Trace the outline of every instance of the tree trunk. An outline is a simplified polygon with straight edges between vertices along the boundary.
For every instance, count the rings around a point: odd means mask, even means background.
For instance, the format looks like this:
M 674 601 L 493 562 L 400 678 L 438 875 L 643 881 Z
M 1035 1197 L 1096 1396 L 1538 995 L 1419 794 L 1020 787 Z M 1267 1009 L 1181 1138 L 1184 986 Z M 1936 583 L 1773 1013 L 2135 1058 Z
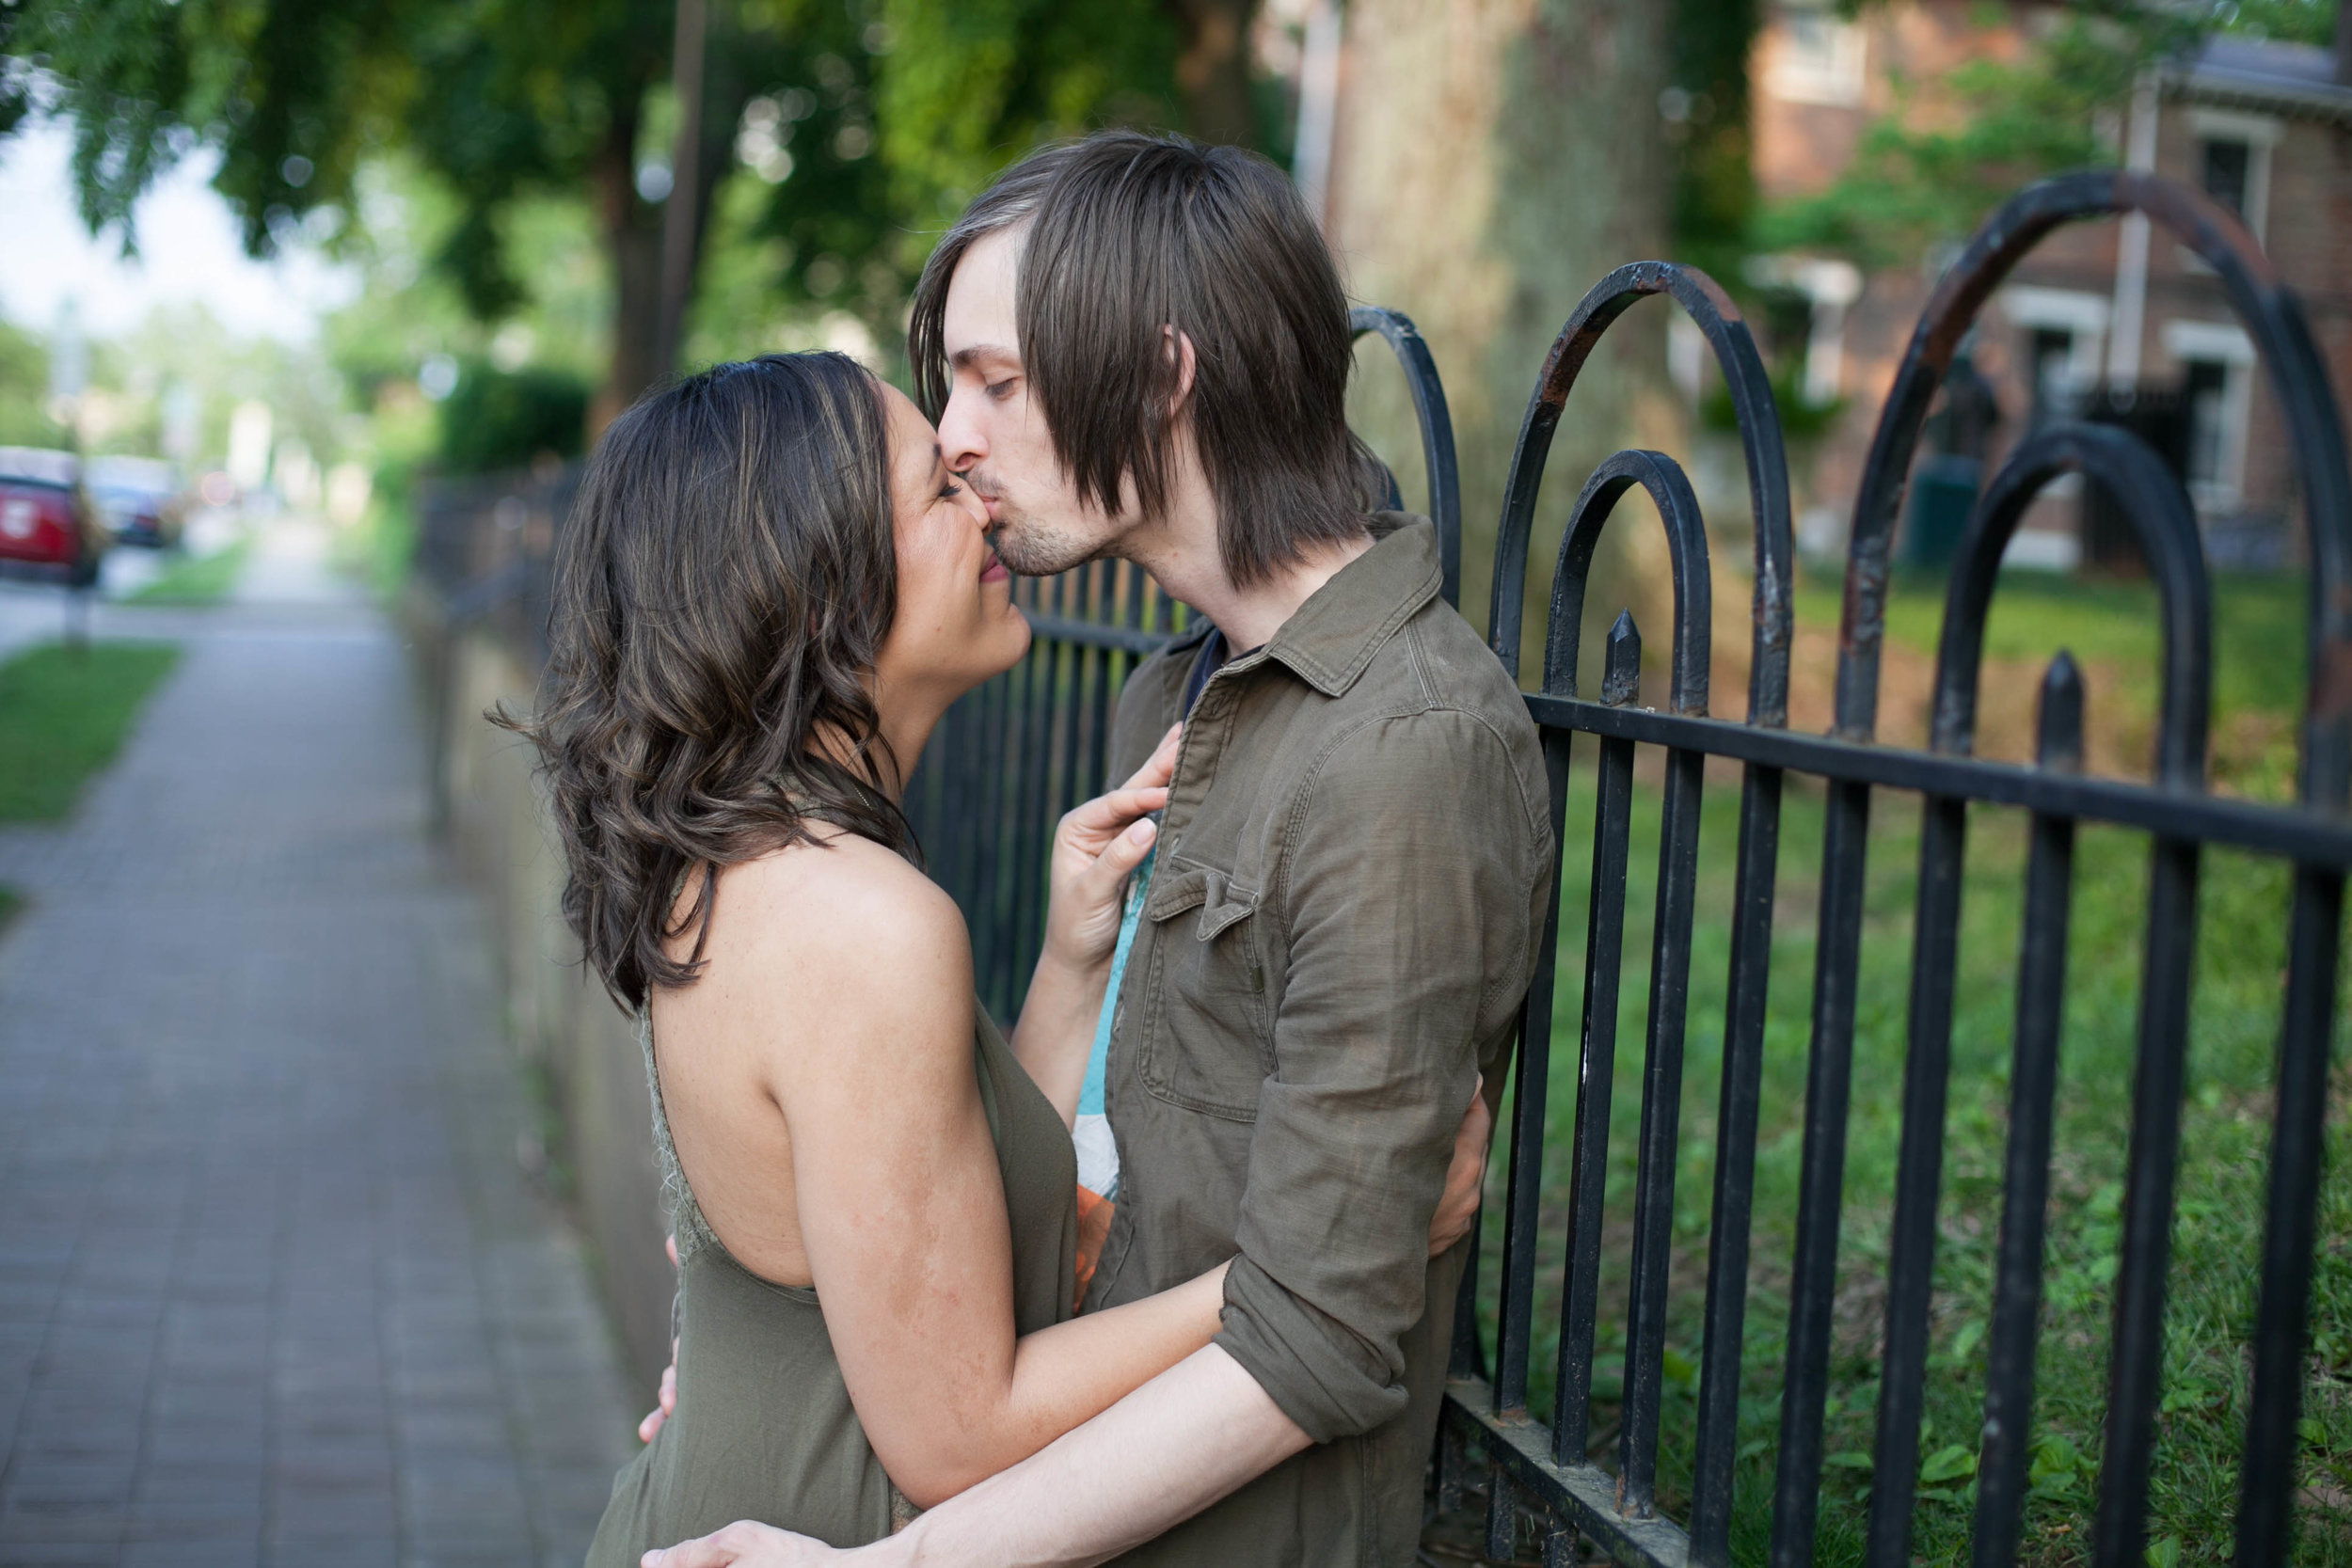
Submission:
M 661 236 L 659 209 L 640 200 L 635 188 L 634 147 L 636 126 L 632 115 L 625 125 L 616 119 L 596 162 L 592 176 L 597 221 L 612 269 L 612 297 L 611 357 L 606 381 L 591 404 L 590 441 L 654 383 L 660 373 L 656 353 L 660 304 Z
M 1167 0 L 1168 8 L 1181 28 L 1183 40 L 1175 66 L 1176 83 L 1184 105 L 1188 133 L 1199 141 L 1248 147 L 1256 144 L 1256 124 L 1248 70 L 1248 32 L 1255 10 L 1255 0 Z
M 1330 200 L 1330 234 L 1356 298 L 1403 310 L 1420 325 L 1441 372 L 1453 411 L 1464 485 L 1464 611 L 1486 625 L 1496 520 L 1516 435 L 1549 345 L 1579 298 L 1613 266 L 1666 253 L 1673 172 L 1660 128 L 1659 96 L 1668 83 L 1667 6 L 1642 0 L 1357 0 L 1347 7 Z M 1626 444 L 1670 445 L 1682 424 L 1663 372 L 1666 305 L 1647 304 L 1614 325 L 1582 373 L 1559 427 L 1529 562 L 1524 670 L 1539 669 L 1543 608 L 1566 510 L 1593 465 Z M 1651 649 L 1667 645 L 1661 608 L 1671 604 L 1660 531 L 1639 500 L 1628 499 L 1588 606 L 1597 616 L 1630 600 Z M 1396 463 L 1410 504 L 1416 504 L 1417 447 L 1401 381 L 1368 350 L 1358 427 Z

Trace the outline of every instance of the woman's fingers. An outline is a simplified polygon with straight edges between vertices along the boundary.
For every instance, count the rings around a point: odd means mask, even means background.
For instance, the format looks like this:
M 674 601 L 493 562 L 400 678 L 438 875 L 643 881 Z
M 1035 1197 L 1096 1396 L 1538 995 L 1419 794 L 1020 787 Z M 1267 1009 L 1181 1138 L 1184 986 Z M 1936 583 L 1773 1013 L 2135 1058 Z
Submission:
M 1156 837 L 1156 824 L 1146 816 L 1136 821 L 1108 843 L 1080 878 L 1087 893 L 1099 899 L 1114 898 L 1119 886 L 1148 853 Z
M 1165 808 L 1168 791 L 1163 786 L 1134 786 L 1113 791 L 1079 804 L 1063 818 L 1062 830 L 1066 842 L 1091 854 L 1100 852 L 1101 847 L 1136 819 Z

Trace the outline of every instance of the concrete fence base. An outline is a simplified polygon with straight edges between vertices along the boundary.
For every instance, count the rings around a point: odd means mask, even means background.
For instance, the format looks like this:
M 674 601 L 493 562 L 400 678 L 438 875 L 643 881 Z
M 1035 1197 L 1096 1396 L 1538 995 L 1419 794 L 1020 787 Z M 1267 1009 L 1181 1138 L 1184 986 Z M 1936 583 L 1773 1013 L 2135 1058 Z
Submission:
M 508 1031 L 525 1069 L 538 1079 L 549 1116 L 542 1147 L 516 1150 L 526 1164 L 544 1161 L 577 1212 L 630 1369 L 648 1400 L 668 1359 L 674 1276 L 663 1249 L 665 1224 L 652 1148 L 647 1090 L 634 1026 L 585 966 L 559 911 L 564 871 L 529 744 L 482 717 L 496 705 L 527 712 L 537 684 L 530 669 L 484 631 L 444 628 L 430 595 L 418 592 L 401 606 L 418 658 L 442 831 L 455 862 L 484 896 L 505 996 Z

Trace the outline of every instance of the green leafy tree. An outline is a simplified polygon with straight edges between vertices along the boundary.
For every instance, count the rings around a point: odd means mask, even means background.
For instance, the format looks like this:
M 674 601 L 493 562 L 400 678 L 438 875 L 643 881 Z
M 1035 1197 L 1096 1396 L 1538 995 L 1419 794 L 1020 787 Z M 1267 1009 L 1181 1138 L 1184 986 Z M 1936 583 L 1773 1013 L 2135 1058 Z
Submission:
M 1696 263 L 1730 287 L 1739 285 L 1738 261 L 1747 246 L 1756 211 L 1749 62 L 1761 22 L 1760 0 L 1676 0 L 1668 39 L 1670 85 L 1660 103 L 1661 119 L 1676 158 L 1672 222 L 1676 257 Z
M 535 282 L 517 262 L 516 214 L 551 196 L 584 200 L 596 225 L 611 297 L 600 410 L 608 416 L 657 377 L 671 360 L 661 297 L 663 191 L 678 111 L 670 88 L 675 0 L 19 0 L 0 9 L 0 135 L 42 109 L 72 122 L 80 207 L 93 230 L 113 224 L 135 248 L 134 205 L 160 171 L 203 146 L 220 155 L 215 183 L 240 215 L 248 249 L 265 255 L 294 232 L 332 233 L 358 198 L 362 168 L 396 149 L 450 193 L 454 208 L 431 261 L 475 316 L 494 323 L 520 309 Z M 773 243 L 778 297 L 893 325 L 905 284 L 939 222 L 1002 164 L 1041 139 L 1112 121 L 1207 119 L 1246 73 L 1247 0 L 710 0 L 697 127 L 691 250 L 699 254 L 717 186 L 744 170 L 770 188 L 747 231 Z
M 54 446 L 63 437 L 64 432 L 49 418 L 45 408 L 49 356 L 39 342 L 9 325 L 0 321 L 0 445 Z

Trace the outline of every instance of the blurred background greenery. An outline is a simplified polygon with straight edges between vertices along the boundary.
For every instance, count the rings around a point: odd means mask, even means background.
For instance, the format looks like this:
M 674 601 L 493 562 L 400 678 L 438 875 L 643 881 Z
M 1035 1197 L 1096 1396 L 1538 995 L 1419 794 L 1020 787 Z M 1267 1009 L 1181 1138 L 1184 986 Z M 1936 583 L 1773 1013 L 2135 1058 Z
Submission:
M 1882 114 L 1842 177 L 1801 200 L 1757 201 L 1748 71 L 1767 0 L 1348 1 L 1350 108 L 1337 128 L 1316 85 L 1317 45 L 1341 24 L 1338 0 L 19 0 L 0 9 L 0 134 L 38 125 L 71 133 L 73 196 L 89 228 L 135 251 L 141 197 L 179 163 L 205 159 L 252 255 L 316 251 L 351 279 L 350 300 L 306 332 L 242 340 L 188 306 L 92 345 L 78 433 L 91 450 L 156 451 L 176 394 L 197 464 L 220 463 L 232 405 L 259 398 L 322 466 L 353 459 L 373 472 L 377 514 L 396 513 L 416 471 L 479 472 L 575 455 L 617 409 L 673 370 L 782 347 L 841 346 L 898 376 L 906 291 L 941 226 L 1002 166 L 1041 141 L 1106 124 L 1156 125 L 1262 150 L 1309 183 L 1358 293 L 1413 312 L 1435 343 L 1461 426 L 1473 605 L 1485 593 L 1480 542 L 1532 370 L 1569 306 L 1612 263 L 1663 253 L 1698 261 L 1742 293 L 1744 257 L 1798 245 L 1876 264 L 1963 235 L 1997 196 L 2045 168 L 2113 157 L 2095 118 L 2150 57 L 2211 30 L 2325 42 L 2333 24 L 2330 0 L 2225 0 L 2208 5 L 1979 6 L 1989 27 L 2025 12 L 2030 46 Z M 1663 388 L 1662 323 L 1645 316 L 1614 333 L 1590 373 L 1596 396 L 1563 439 L 1563 462 L 1585 461 L 1685 417 Z M 0 324 L 0 442 L 55 444 L 51 322 Z M 1372 374 L 1362 402 L 1375 436 L 1406 430 L 1400 391 Z M 1330 166 L 1335 133 L 1349 152 L 1343 180 Z

